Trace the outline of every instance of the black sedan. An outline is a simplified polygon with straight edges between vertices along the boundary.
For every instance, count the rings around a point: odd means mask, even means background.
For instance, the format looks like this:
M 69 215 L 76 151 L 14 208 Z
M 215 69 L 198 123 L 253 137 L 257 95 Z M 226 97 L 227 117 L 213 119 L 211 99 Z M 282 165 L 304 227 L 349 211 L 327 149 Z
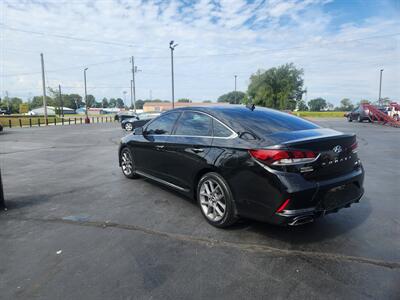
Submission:
M 160 113 L 142 113 L 137 116 L 126 119 L 124 119 L 121 123 L 121 127 L 127 131 L 131 131 L 138 127 L 141 127 L 151 120 L 160 115 Z
M 225 227 L 233 224 L 240 216 L 282 225 L 298 225 L 311 222 L 316 218 L 338 210 L 360 200 L 363 194 L 364 170 L 357 156 L 357 144 L 355 135 L 342 133 L 331 129 L 322 128 L 315 124 L 295 116 L 266 108 L 227 105 L 219 106 L 180 108 L 165 113 L 142 127 L 135 129 L 134 133 L 122 138 L 119 150 L 119 163 L 125 176 L 129 178 L 145 177 L 183 193 L 196 199 L 203 215 L 210 224 L 219 227 Z

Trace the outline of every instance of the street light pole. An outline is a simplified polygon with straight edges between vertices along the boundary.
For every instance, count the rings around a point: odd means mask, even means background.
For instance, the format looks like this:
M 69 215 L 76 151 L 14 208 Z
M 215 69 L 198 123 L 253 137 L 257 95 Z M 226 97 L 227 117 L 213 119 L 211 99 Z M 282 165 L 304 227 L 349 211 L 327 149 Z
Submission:
M 88 110 L 87 93 L 87 89 L 86 76 L 86 72 L 88 69 L 89 68 L 85 68 L 84 71 L 84 81 L 85 103 L 86 110 L 85 113 L 86 116 L 85 121 L 86 124 L 90 123 L 90 121 L 88 115 Z
M 237 88 L 237 75 L 234 75 L 235 83 L 234 85 L 235 89 L 234 87 L 235 97 L 234 95 L 235 100 L 235 104 L 236 104 L 237 98 L 237 92 L 236 94 Z
M 172 86 L 172 109 L 174 109 L 174 69 L 173 54 L 174 48 L 178 46 L 178 44 L 174 44 L 174 41 L 171 41 L 169 45 L 169 47 L 171 50 L 171 68 Z
M 382 105 L 381 100 L 381 95 L 382 79 L 382 74 L 384 70 L 385 69 L 381 69 L 380 72 L 380 77 L 379 92 L 379 97 L 378 102 L 379 100 L 379 105 Z
M 62 98 L 61 89 L 61 84 L 59 84 L 58 87 L 58 94 L 60 97 L 61 112 L 60 110 L 58 113 L 59 114 L 61 114 L 64 119 L 64 102 Z
M 48 125 L 48 121 L 47 106 L 46 90 L 45 77 L 44 64 L 44 60 L 43 53 L 40 54 L 41 58 L 41 63 L 42 79 L 43 97 L 43 104 L 44 110 L 45 124 Z

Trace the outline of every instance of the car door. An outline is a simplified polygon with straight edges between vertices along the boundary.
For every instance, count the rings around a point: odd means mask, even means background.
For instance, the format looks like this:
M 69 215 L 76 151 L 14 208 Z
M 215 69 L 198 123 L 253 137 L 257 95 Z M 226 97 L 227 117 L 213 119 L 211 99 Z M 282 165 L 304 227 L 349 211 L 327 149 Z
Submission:
M 133 153 L 137 170 L 146 174 L 165 180 L 166 169 L 167 165 L 165 149 L 165 143 L 170 138 L 176 122 L 181 112 L 171 112 L 164 114 L 148 123 L 148 125 L 144 127 L 143 135 L 137 138 L 136 140 L 131 146 Z
M 192 111 L 184 111 L 177 122 L 172 137 L 165 143 L 167 158 L 167 168 L 169 180 L 172 183 L 187 190 L 192 187 L 193 180 L 198 171 L 207 166 L 207 162 L 205 158 L 212 145 L 212 118 L 208 115 L 200 112 Z

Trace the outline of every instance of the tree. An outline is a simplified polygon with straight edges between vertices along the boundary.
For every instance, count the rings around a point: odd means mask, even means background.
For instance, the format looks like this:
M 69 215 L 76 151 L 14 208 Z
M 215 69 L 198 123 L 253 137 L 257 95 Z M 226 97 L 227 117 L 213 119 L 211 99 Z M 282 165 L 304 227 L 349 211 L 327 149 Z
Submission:
M 116 107 L 120 108 L 124 108 L 125 105 L 123 100 L 121 98 L 117 98 L 116 101 Z
M 342 111 L 352 111 L 354 109 L 354 105 L 352 104 L 350 99 L 346 98 L 344 98 L 340 101 L 340 105 L 339 110 Z
M 297 109 L 300 111 L 308 111 L 308 107 L 305 102 L 304 100 L 299 100 L 297 103 Z
M 212 101 L 210 100 L 203 100 L 202 103 L 212 103 Z
M 101 103 L 103 108 L 108 108 L 109 104 L 107 98 L 103 98 Z
M 90 94 L 88 95 L 87 96 L 87 104 L 88 108 L 93 107 L 95 107 L 95 103 L 96 101 L 94 96 Z
M 34 96 L 30 104 L 30 109 L 33 109 L 38 108 L 43 106 L 43 96 Z M 55 106 L 55 104 L 54 99 L 48 96 L 46 96 L 46 102 L 47 106 Z
M 360 106 L 362 104 L 369 104 L 370 102 L 370 101 L 366 99 L 364 99 L 360 100 L 357 104 L 357 106 Z
M 269 69 L 265 71 L 258 70 L 255 74 L 251 75 L 247 93 L 250 99 L 254 104 L 279 109 L 289 109 L 294 110 L 296 107 L 297 101 L 300 101 L 304 92 L 303 87 L 303 70 L 295 67 L 293 63 L 289 63 L 278 67 Z
M 327 109 L 327 103 L 325 99 L 321 98 L 315 98 L 317 99 L 313 99 L 309 101 L 308 100 L 308 104 L 310 111 L 320 111 L 325 109 L 326 107 Z
M 220 96 L 216 101 L 221 103 L 224 102 L 228 102 L 231 104 L 237 104 L 242 103 L 243 100 L 245 96 L 245 93 L 240 91 L 234 91 L 227 93 Z
M 184 103 L 189 103 L 192 101 L 190 99 L 186 98 L 181 98 L 177 100 L 177 102 Z
M 109 107 L 111 108 L 115 108 L 117 105 L 117 100 L 114 98 L 110 98 L 109 103 Z
M 136 104 L 136 109 L 143 109 L 143 104 L 144 106 L 145 101 L 138 99 L 140 100 L 136 100 L 135 106 Z

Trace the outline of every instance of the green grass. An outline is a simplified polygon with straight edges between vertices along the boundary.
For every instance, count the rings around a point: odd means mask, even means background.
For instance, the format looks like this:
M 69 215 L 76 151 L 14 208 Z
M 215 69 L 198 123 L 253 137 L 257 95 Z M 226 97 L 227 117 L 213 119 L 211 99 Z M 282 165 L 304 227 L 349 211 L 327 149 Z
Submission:
M 337 111 L 316 112 L 307 111 L 299 111 L 291 113 L 293 114 L 293 115 L 301 117 L 320 118 L 333 118 L 344 117 L 345 112 Z

